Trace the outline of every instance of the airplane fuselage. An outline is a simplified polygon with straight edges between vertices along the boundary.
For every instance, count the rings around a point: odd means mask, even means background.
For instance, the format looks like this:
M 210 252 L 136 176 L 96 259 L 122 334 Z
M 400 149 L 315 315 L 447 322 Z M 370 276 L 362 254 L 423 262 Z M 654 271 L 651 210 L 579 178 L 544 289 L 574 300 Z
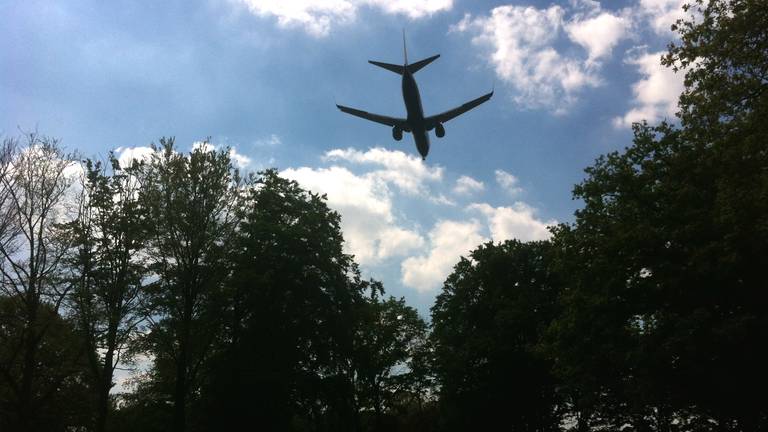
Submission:
M 417 84 L 412 73 L 411 74 L 405 66 L 405 70 L 402 76 L 402 92 L 407 114 L 407 121 L 415 142 L 417 149 L 424 160 L 429 152 L 430 145 L 428 132 L 425 125 L 423 108 Z

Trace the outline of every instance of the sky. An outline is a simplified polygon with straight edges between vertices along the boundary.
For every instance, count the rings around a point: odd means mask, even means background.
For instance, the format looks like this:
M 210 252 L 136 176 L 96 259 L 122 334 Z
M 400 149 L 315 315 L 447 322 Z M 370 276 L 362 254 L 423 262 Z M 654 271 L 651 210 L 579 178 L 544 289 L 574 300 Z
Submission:
M 673 120 L 683 77 L 660 65 L 660 56 L 675 37 L 669 26 L 681 15 L 681 0 L 552 1 L 416 0 L 203 0 L 129 1 L 61 0 L 0 0 L 0 136 L 7 138 L 32 130 L 61 139 L 62 145 L 86 157 L 103 158 L 113 149 L 124 161 L 147 154 L 149 144 L 172 135 L 181 149 L 189 149 L 207 138 L 215 148 L 228 148 L 237 167 L 248 172 L 273 167 L 312 191 L 327 194 L 328 205 L 341 214 L 346 251 L 355 255 L 364 276 L 382 280 L 389 295 L 404 296 L 425 318 L 453 265 L 484 241 L 548 239 L 547 225 L 573 221 L 573 212 L 581 206 L 570 193 L 597 156 L 631 145 L 631 122 Z M 401 118 L 404 114 L 399 75 L 367 64 L 367 59 L 401 64 L 404 29 L 411 63 L 438 53 L 440 58 L 416 74 L 426 116 L 441 112 L 495 89 L 492 100 L 445 124 L 445 138 L 431 137 L 432 149 L 423 163 L 409 134 L 396 143 L 387 127 L 340 113 L 334 103 Z

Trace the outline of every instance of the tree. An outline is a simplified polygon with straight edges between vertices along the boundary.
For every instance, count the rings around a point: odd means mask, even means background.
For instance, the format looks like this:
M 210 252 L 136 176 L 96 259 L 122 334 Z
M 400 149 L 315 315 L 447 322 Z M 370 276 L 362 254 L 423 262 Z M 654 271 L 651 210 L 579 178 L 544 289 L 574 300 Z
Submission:
M 764 118 L 768 109 L 766 87 L 768 83 L 768 13 L 762 0 L 694 0 L 684 8 L 692 13 L 690 18 L 679 20 L 673 27 L 680 35 L 680 41 L 670 43 L 668 52 L 661 62 L 677 71 L 685 71 L 685 89 L 680 99 L 680 115 L 687 133 L 694 133 L 701 145 L 712 144 L 712 140 L 724 133 L 744 132 L 749 133 L 765 132 Z
M 712 419 L 724 429 L 755 430 L 765 419 L 765 411 L 750 396 L 768 383 L 768 376 L 762 366 L 768 359 L 768 353 L 759 341 L 768 325 L 768 302 L 759 269 L 768 264 L 765 233 L 739 223 L 745 215 L 734 218 L 733 212 L 749 211 L 749 207 L 732 207 L 726 191 L 719 186 L 724 179 L 751 175 L 749 170 L 733 174 L 721 168 L 718 153 L 687 142 L 684 134 L 664 124 L 654 128 L 644 125 L 635 125 L 635 143 L 623 153 L 612 153 L 597 160 L 594 166 L 587 169 L 588 178 L 575 188 L 575 196 L 584 199 L 585 207 L 577 212 L 575 224 L 558 228 L 554 239 L 570 276 L 562 298 L 563 312 L 554 326 L 558 367 L 569 383 L 595 398 L 601 394 L 612 394 L 614 412 L 627 414 L 631 419 L 613 418 L 619 421 L 628 421 L 639 428 L 667 429 L 686 418 Z M 758 226 L 765 226 L 766 215 L 752 214 Z M 743 235 L 748 230 L 753 238 Z
M 225 347 L 213 364 L 205 397 L 208 404 L 204 415 L 218 427 L 254 423 L 268 430 L 288 430 L 311 426 L 333 430 L 348 430 L 354 427 L 353 394 L 347 368 L 352 346 L 351 319 L 352 304 L 364 287 L 351 256 L 344 254 L 338 214 L 329 210 L 323 197 L 301 189 L 296 182 L 281 178 L 271 170 L 260 174 L 247 189 L 239 217 L 241 221 L 232 258 L 234 266 L 229 295 L 231 299 Z
M 49 303 L 43 303 L 37 309 L 38 319 L 46 324 L 46 331 L 38 338 L 38 348 L 35 354 L 35 374 L 32 386 L 34 409 L 34 418 L 28 419 L 19 416 L 20 402 L 19 393 L 21 389 L 16 380 L 0 380 L 0 430 L 18 431 L 22 430 L 62 432 L 69 430 L 85 430 L 91 426 L 94 407 L 91 401 L 88 374 L 88 352 L 83 349 L 86 345 L 73 322 L 61 317 Z M 0 301 L 0 357 L 4 360 L 13 357 L 18 346 L 23 345 L 27 334 L 23 321 L 19 319 L 24 316 L 24 304 L 10 297 L 2 295 Z M 20 361 L 3 364 L 3 373 L 21 378 L 23 365 Z
M 408 410 L 410 406 L 421 402 L 423 389 L 421 371 L 414 361 L 426 342 L 427 330 L 426 324 L 418 315 L 416 310 L 406 305 L 404 299 L 382 298 L 384 291 L 380 283 L 372 282 L 370 286 L 369 296 L 361 298 L 355 308 L 354 333 L 353 366 L 358 410 L 374 413 L 374 430 L 391 430 L 393 426 L 384 424 L 384 415 L 389 414 L 392 418 L 399 410 Z
M 44 415 L 41 411 L 47 398 L 57 391 L 57 385 L 67 379 L 67 374 L 43 378 L 39 367 L 42 344 L 58 317 L 58 312 L 70 288 L 62 276 L 64 256 L 68 246 L 62 239 L 57 225 L 75 217 L 67 206 L 67 193 L 72 182 L 69 170 L 73 163 L 71 157 L 64 154 L 57 140 L 31 133 L 27 135 L 25 145 L 21 148 L 16 139 L 6 139 L 0 149 L 0 270 L 0 289 L 10 302 L 15 302 L 15 315 L 3 317 L 6 325 L 15 328 L 13 341 L 4 341 L 0 343 L 7 348 L 0 359 L 0 377 L 12 391 L 14 414 L 21 430 L 36 430 L 39 426 L 36 421 Z M 80 356 L 74 355 L 72 359 L 62 358 L 61 361 L 73 361 Z
M 227 150 L 211 150 L 207 143 L 197 147 L 188 155 L 177 153 L 173 139 L 162 139 L 144 168 L 141 178 L 140 201 L 153 225 L 147 251 L 156 280 L 146 288 L 154 308 L 151 314 L 150 330 L 146 340 L 157 364 L 169 363 L 174 371 L 173 377 L 163 376 L 172 387 L 171 398 L 173 405 L 173 431 L 183 431 L 187 429 L 189 397 L 199 395 L 201 380 L 200 375 L 222 336 L 223 313 L 225 306 L 224 287 L 229 271 L 229 250 L 234 240 L 236 223 L 235 210 L 239 185 L 239 175 L 232 165 Z
M 87 160 L 79 218 L 67 225 L 67 231 L 72 239 L 72 255 L 69 261 L 74 287 L 70 302 L 80 330 L 88 344 L 91 374 L 97 397 L 96 431 L 105 431 L 110 405 L 110 393 L 114 371 L 125 357 L 129 342 L 137 336 L 138 325 L 144 320 L 143 281 L 147 273 L 144 255 L 144 243 L 147 238 L 147 223 L 146 212 L 138 199 L 139 194 L 138 165 L 122 168 L 114 156 L 110 153 L 111 174 L 101 163 Z
M 550 372 L 550 363 L 537 352 L 537 345 L 555 313 L 555 304 L 559 288 L 558 276 L 552 271 L 551 246 L 546 242 L 521 243 L 515 240 L 499 244 L 487 243 L 470 253 L 470 259 L 462 258 L 445 282 L 443 289 L 432 309 L 433 331 L 432 337 L 435 353 L 435 366 L 447 429 L 465 430 L 501 425 L 510 430 L 558 430 L 556 383 Z
M 558 227 L 554 240 L 563 274 L 569 275 L 561 300 L 563 311 L 551 328 L 552 353 L 558 372 L 575 395 L 584 429 L 594 422 L 617 426 L 628 423 L 641 430 L 758 430 L 766 427 L 767 412 L 751 395 L 762 391 L 768 381 L 764 366 L 768 352 L 760 341 L 768 327 L 768 301 L 760 271 L 768 262 L 768 204 L 768 155 L 765 150 L 768 97 L 768 13 L 762 2 L 746 0 L 697 0 L 685 8 L 696 13 L 674 25 L 681 35 L 680 43 L 672 43 L 663 63 L 687 74 L 680 102 L 682 126 L 635 124 L 633 146 L 601 157 L 587 171 L 587 178 L 574 189 L 574 197 L 584 200 L 584 209 L 577 211 L 575 223 Z

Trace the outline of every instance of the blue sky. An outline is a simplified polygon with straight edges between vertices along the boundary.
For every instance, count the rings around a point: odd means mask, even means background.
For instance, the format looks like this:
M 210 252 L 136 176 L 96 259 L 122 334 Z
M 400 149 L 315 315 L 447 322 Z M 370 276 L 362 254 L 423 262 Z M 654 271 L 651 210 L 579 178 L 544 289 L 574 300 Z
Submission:
M 546 224 L 569 221 L 580 204 L 571 199 L 571 191 L 596 156 L 631 144 L 630 122 L 646 119 L 652 122 L 673 116 L 683 79 L 659 65 L 659 54 L 674 36 L 668 27 L 680 13 L 680 0 L 563 1 L 375 0 L 34 1 L 0 1 L 0 135 L 7 137 L 35 128 L 87 156 L 104 157 L 113 148 L 125 159 L 142 155 L 147 145 L 163 136 L 175 136 L 182 149 L 210 136 L 214 145 L 231 147 L 235 158 L 245 171 L 274 167 L 312 190 L 328 193 L 329 204 L 342 214 L 347 250 L 356 254 L 365 276 L 382 279 L 389 294 L 404 296 L 425 315 L 457 258 L 486 240 L 547 238 Z M 402 28 L 406 28 L 410 61 L 440 53 L 441 58 L 416 74 L 426 114 L 438 113 L 496 88 L 491 101 L 446 124 L 446 137 L 434 138 L 426 163 L 420 160 L 409 135 L 395 143 L 388 128 L 340 113 L 333 102 L 387 115 L 404 115 L 399 76 L 367 64 L 367 59 L 402 63 Z

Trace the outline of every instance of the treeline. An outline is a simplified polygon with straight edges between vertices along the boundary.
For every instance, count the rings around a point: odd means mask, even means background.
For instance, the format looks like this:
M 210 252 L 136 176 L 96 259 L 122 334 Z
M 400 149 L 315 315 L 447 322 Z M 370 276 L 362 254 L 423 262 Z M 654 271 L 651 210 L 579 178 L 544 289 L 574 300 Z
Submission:
M 2 318 L 0 354 L 3 376 L 0 386 L 2 430 L 216 430 L 250 424 L 266 430 L 355 430 L 384 421 L 385 412 L 400 406 L 407 409 L 421 399 L 418 372 L 425 369 L 410 365 L 426 339 L 427 324 L 403 300 L 385 296 L 380 282 L 362 280 L 352 257 L 343 253 L 338 214 L 329 210 L 324 199 L 269 171 L 241 179 L 226 150 L 210 151 L 201 145 L 187 155 L 178 152 L 172 140 L 162 140 L 148 160 L 123 167 L 112 155 L 106 165 L 89 160 L 78 166 L 50 139 L 31 134 L 24 146 L 11 139 L 4 141 L 0 180 L 2 278 Z M 116 368 L 141 359 L 152 366 L 129 394 L 111 395 Z
M 121 165 L 112 155 L 106 164 L 65 155 L 55 140 L 35 135 L 5 140 L 0 157 L 0 430 L 192 431 L 215 430 L 374 431 L 392 430 L 631 431 L 768 431 L 768 346 L 768 285 L 768 82 L 768 8 L 758 0 L 718 0 L 689 6 L 696 19 L 677 23 L 681 42 L 671 45 L 662 62 L 686 74 L 679 126 L 636 124 L 631 146 L 598 158 L 573 193 L 583 204 L 572 222 L 553 227 L 550 241 L 484 243 L 456 265 L 433 306 L 430 326 L 402 300 L 386 296 L 380 282 L 362 279 L 352 256 L 344 254 L 338 214 L 327 208 L 324 199 L 269 171 L 241 177 L 225 150 L 210 151 L 201 145 L 186 155 L 178 152 L 172 140 L 161 140 L 147 160 Z M 127 393 L 111 394 L 117 369 L 133 362 L 149 365 Z

